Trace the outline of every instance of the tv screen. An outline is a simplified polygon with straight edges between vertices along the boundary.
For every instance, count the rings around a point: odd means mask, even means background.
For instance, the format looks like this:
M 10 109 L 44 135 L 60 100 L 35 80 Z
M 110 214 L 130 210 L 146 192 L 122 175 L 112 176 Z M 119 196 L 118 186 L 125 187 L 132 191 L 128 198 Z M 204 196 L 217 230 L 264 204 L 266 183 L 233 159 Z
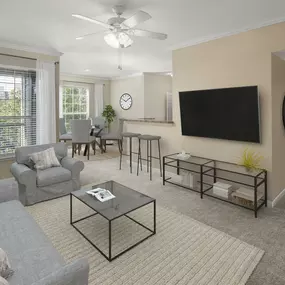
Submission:
M 179 92 L 182 134 L 183 135 L 189 136 L 204 137 L 240 141 L 260 143 L 259 112 L 259 99 L 257 86 L 251 86 L 247 87 L 242 87 L 195 91 Z

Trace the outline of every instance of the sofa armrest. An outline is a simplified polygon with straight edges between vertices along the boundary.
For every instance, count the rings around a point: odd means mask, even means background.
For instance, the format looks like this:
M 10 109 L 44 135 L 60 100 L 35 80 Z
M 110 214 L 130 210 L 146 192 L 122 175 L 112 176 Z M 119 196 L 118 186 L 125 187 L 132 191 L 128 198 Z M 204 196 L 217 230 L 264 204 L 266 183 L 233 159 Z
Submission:
M 19 164 L 16 162 L 12 164 L 10 170 L 13 175 L 18 182 L 18 183 L 28 186 L 26 185 L 36 184 L 36 172 L 25 165 L 23 164 Z
M 81 161 L 74 159 L 75 158 L 64 157 L 61 161 L 61 166 L 71 171 L 72 177 L 75 177 L 79 175 L 80 173 L 84 168 L 84 163 Z
M 89 267 L 89 265 L 87 259 L 81 259 L 69 264 L 68 264 L 56 271 L 51 274 L 32 284 L 33 285 L 88 285 Z

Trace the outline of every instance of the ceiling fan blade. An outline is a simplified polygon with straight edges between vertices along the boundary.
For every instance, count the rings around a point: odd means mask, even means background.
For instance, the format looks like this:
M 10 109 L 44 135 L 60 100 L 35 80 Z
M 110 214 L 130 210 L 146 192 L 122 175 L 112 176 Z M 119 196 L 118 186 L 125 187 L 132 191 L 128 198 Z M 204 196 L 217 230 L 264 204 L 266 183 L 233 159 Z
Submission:
M 83 20 L 88 21 L 92 23 L 94 23 L 102 26 L 108 29 L 111 29 L 112 27 L 112 26 L 108 24 L 94 19 L 78 14 L 72 14 L 73 17 Z
M 124 25 L 128 27 L 128 28 L 132 28 L 143 22 L 147 21 L 145 20 L 151 19 L 151 16 L 147 13 L 143 11 L 138 11 L 137 13 L 126 20 L 122 23 Z
M 87 37 L 102 33 L 106 32 L 105 29 L 104 31 L 100 31 L 96 32 L 83 35 L 82 36 L 76 37 L 76 40 L 81 40 Z
M 143 37 L 147 37 L 160 40 L 164 40 L 167 39 L 167 34 L 160 33 L 154 32 L 144 30 L 134 29 L 133 29 L 128 31 L 128 34 L 135 36 Z

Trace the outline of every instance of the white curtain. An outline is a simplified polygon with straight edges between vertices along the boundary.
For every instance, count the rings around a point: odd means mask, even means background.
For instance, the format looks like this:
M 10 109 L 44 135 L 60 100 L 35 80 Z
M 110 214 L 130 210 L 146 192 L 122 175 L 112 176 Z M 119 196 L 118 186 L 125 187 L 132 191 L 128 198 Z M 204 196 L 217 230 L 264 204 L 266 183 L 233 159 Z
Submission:
M 101 117 L 102 115 L 103 110 L 104 106 L 104 85 L 102 84 L 94 84 L 94 93 L 95 101 L 94 99 L 95 107 L 95 117 Z
M 36 120 L 37 124 L 37 144 L 47 144 L 51 143 L 56 142 L 56 104 L 55 96 L 56 98 L 55 85 L 55 64 L 51 62 L 44 62 L 37 59 L 37 73 L 36 92 L 37 100 L 36 98 L 37 110 L 37 116 Z

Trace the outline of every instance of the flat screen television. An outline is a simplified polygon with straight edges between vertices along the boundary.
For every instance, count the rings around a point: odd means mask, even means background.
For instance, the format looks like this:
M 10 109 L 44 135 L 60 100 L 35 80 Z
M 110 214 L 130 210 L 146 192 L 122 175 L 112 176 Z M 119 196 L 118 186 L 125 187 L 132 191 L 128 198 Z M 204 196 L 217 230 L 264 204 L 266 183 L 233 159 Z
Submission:
M 213 138 L 249 142 L 260 143 L 260 128 L 259 103 L 258 86 L 250 86 L 248 87 L 241 87 L 205 90 L 179 92 L 182 135 Z

